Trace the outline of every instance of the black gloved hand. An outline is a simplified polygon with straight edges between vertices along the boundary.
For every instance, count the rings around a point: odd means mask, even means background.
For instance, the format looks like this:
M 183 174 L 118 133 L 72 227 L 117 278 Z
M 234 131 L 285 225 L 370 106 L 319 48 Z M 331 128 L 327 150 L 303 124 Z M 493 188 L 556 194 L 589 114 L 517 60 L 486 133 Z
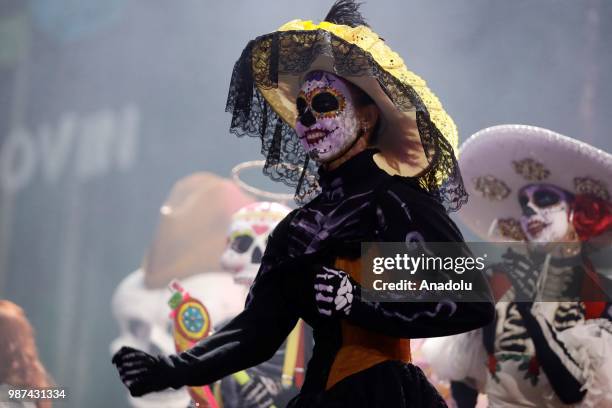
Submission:
M 131 396 L 138 397 L 148 393 L 163 390 L 171 386 L 172 372 L 174 368 L 170 360 L 162 356 L 156 357 L 140 350 L 129 347 L 123 347 L 112 357 L 112 362 L 116 367 L 124 384 L 129 390 Z

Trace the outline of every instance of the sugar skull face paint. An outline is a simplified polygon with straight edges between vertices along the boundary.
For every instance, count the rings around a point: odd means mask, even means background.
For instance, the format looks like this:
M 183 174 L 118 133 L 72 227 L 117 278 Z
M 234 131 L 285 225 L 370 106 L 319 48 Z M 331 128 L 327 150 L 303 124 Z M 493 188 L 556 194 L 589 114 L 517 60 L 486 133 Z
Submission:
M 569 213 L 570 209 L 571 194 L 558 187 L 548 184 L 538 183 L 540 184 L 531 184 L 524 187 L 519 191 L 518 199 L 522 209 L 522 215 L 520 220 L 523 231 L 529 241 L 539 243 L 558 242 L 564 239 L 570 227 Z
M 296 123 L 296 131 L 300 141 L 308 153 L 310 157 L 319 162 L 324 163 L 334 160 L 346 152 L 358 137 L 359 121 L 353 98 L 348 85 L 344 80 L 333 74 L 322 71 L 314 71 L 308 74 L 300 89 L 296 102 L 298 115 Z

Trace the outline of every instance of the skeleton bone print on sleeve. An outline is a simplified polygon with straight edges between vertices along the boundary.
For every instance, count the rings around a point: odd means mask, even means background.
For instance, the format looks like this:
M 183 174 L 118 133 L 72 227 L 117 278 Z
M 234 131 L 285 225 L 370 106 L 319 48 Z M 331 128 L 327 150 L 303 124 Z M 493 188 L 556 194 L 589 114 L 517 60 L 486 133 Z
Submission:
M 374 302 L 366 300 L 368 290 L 347 276 L 347 272 L 327 267 L 318 266 L 314 274 L 315 303 L 320 315 L 344 318 L 351 323 L 366 329 L 387 335 L 401 337 L 409 337 L 418 331 L 422 336 L 439 336 L 465 331 L 465 322 L 476 316 L 482 316 L 483 321 L 493 314 L 493 307 L 483 308 L 479 305 L 468 302 L 456 303 L 449 299 L 426 302 Z M 365 235 L 361 241 L 404 242 L 411 245 L 421 245 L 425 242 L 460 242 L 462 238 L 459 231 L 449 221 L 444 209 L 429 196 L 420 194 L 414 186 L 394 178 L 390 183 L 376 190 L 368 199 L 377 201 L 375 208 L 369 207 L 377 222 L 372 227 L 370 235 Z M 292 223 L 303 220 L 303 210 Z M 350 225 L 371 225 L 362 221 Z M 368 213 L 362 211 L 363 219 L 367 220 Z M 322 202 L 315 202 L 318 208 L 322 207 Z M 301 240 L 310 244 L 313 239 Z M 320 235 L 310 233 L 315 237 Z

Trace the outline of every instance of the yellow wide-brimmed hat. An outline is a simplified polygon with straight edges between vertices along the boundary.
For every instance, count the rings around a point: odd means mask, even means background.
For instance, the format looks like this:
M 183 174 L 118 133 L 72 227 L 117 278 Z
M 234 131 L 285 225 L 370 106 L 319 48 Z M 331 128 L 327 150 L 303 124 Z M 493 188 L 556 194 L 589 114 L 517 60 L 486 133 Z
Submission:
M 281 180 L 290 185 L 298 185 L 297 195 L 302 198 L 316 191 L 316 164 L 310 162 L 294 131 L 297 114 L 295 101 L 306 73 L 316 70 L 331 72 L 351 82 L 368 94 L 378 106 L 381 114 L 377 138 L 380 153 L 375 159 L 378 165 L 391 174 L 416 178 L 421 186 L 432 193 L 437 193 L 450 210 L 458 208 L 466 199 L 455 158 L 458 139 L 456 126 L 439 101 L 419 76 L 408 70 L 401 57 L 390 48 L 381 37 L 369 28 L 357 10 L 358 5 L 350 1 L 342 0 L 336 3 L 324 21 L 315 24 L 311 21 L 293 20 L 283 25 L 275 32 L 261 36 L 249 42 L 235 66 L 226 108 L 233 113 L 231 131 L 240 135 L 246 134 L 262 137 L 262 150 L 267 160 L 265 172 L 275 180 Z M 346 13 L 347 7 L 352 9 L 352 13 Z

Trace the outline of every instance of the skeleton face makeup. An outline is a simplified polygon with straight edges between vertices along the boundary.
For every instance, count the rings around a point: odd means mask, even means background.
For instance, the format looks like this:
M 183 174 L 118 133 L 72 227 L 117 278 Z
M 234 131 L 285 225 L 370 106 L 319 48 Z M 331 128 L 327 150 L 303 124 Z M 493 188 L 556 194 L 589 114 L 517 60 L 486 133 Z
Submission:
M 296 99 L 296 105 L 298 113 L 296 131 L 301 142 L 311 158 L 319 162 L 324 163 L 334 160 L 346 152 L 358 138 L 359 121 L 354 99 L 345 80 L 331 73 L 320 71 L 312 71 L 306 78 Z
M 518 199 L 522 209 L 521 226 L 525 235 L 530 242 L 543 243 L 562 241 L 569 231 L 570 225 L 569 215 L 571 195 L 562 189 L 550 184 L 531 184 L 524 187 L 519 191 Z

